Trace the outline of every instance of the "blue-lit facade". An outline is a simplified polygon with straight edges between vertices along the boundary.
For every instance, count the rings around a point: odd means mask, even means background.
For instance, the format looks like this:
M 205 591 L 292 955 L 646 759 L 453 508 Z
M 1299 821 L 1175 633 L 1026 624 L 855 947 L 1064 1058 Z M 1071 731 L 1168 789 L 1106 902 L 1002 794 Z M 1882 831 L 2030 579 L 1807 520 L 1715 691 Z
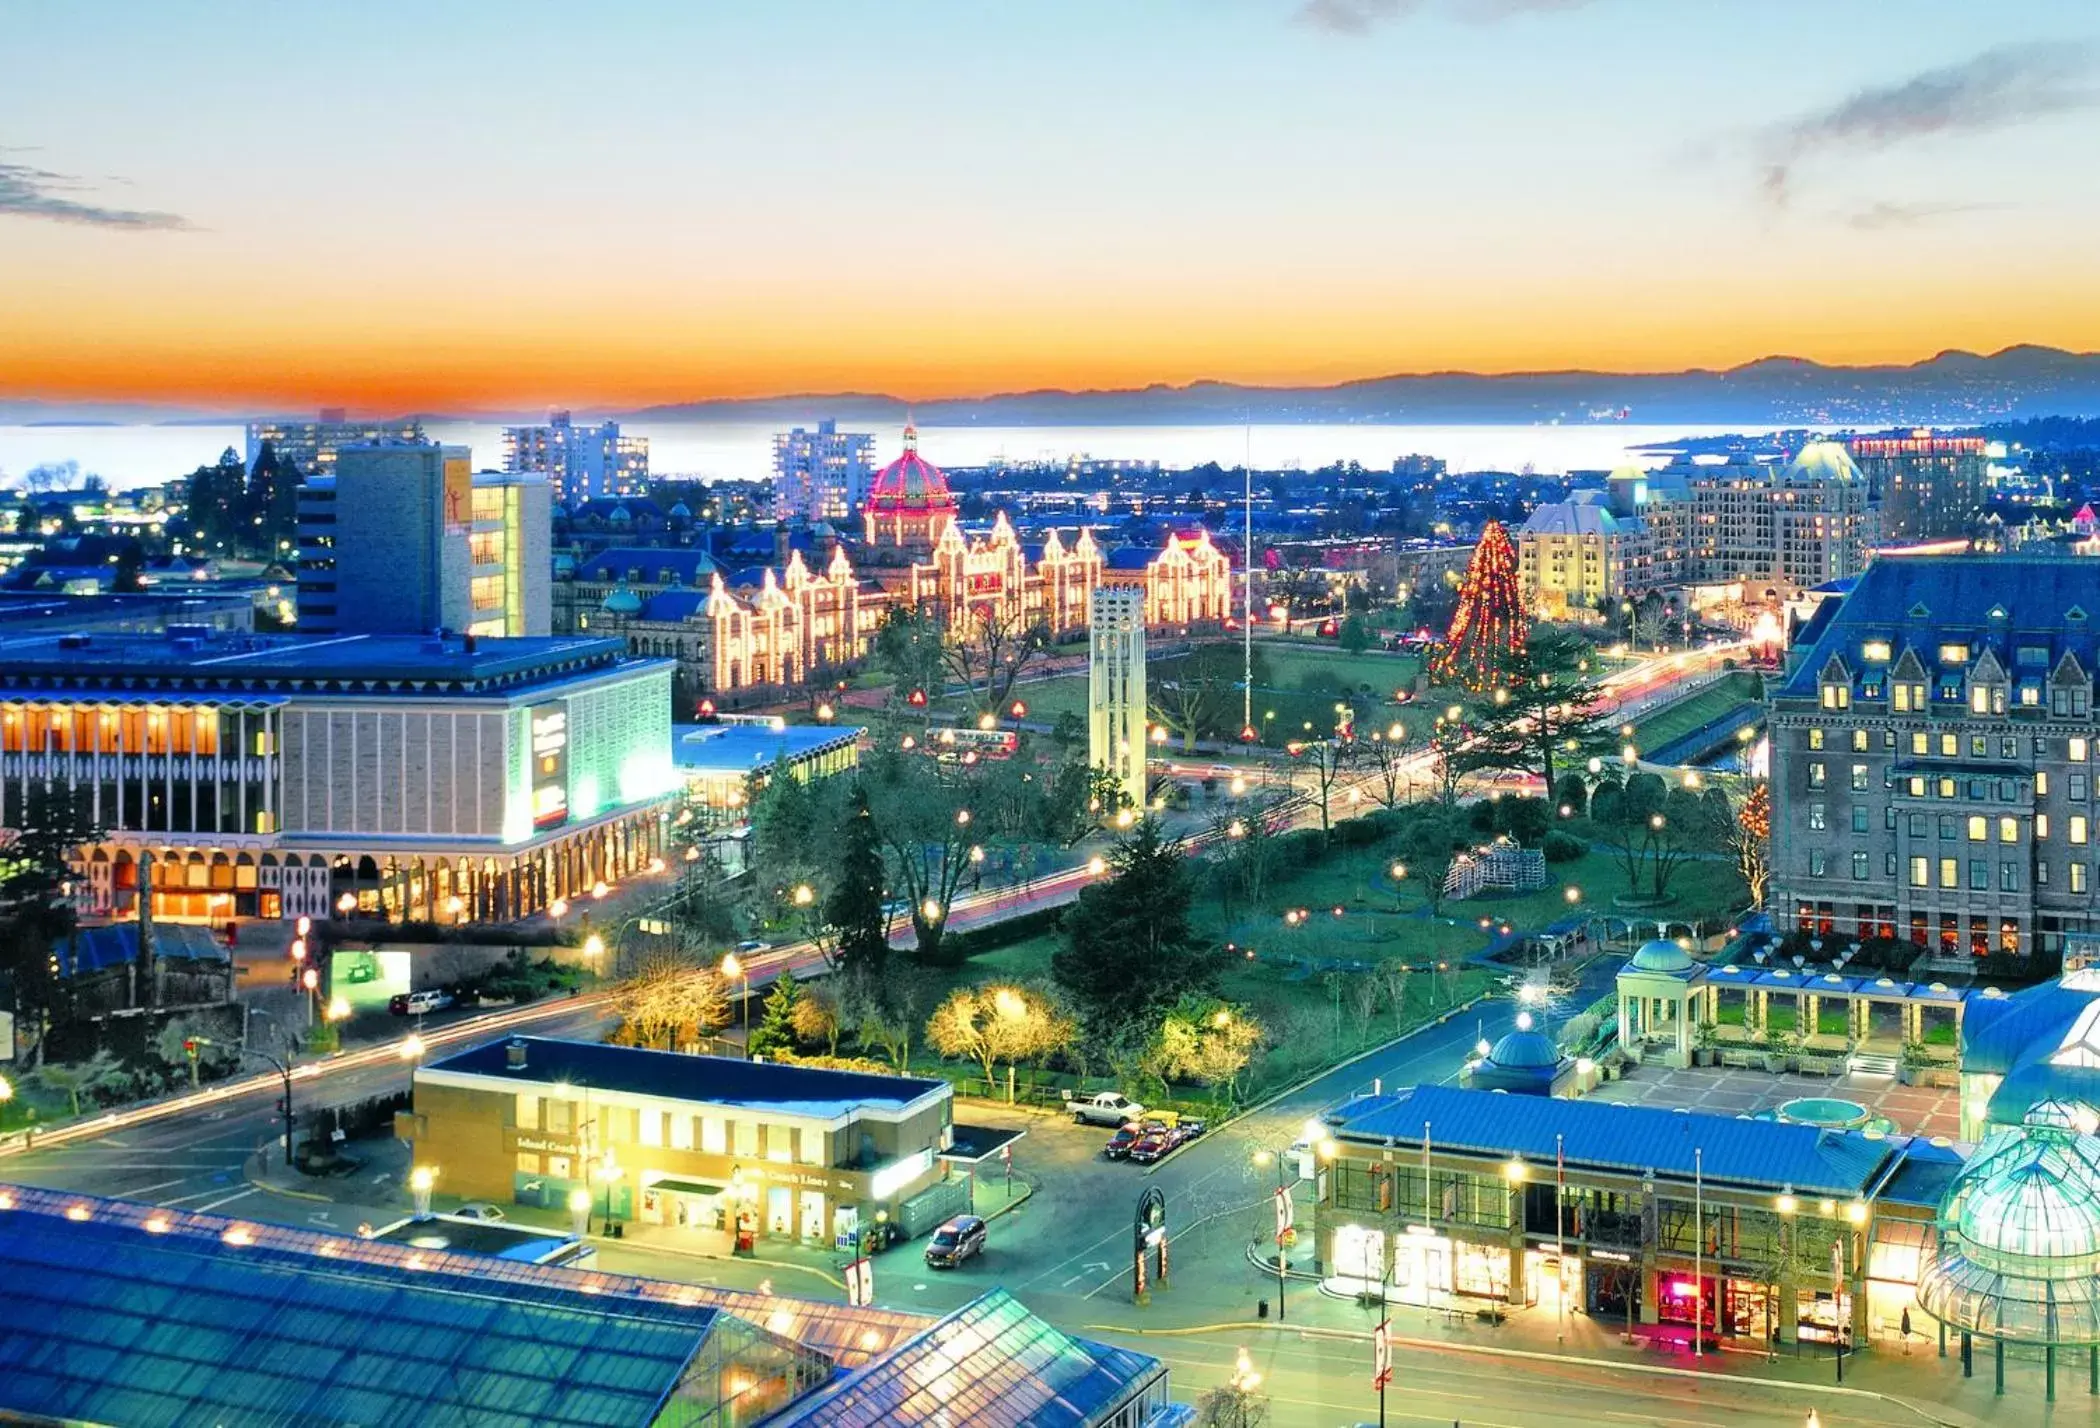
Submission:
M 252 635 L 177 625 L 162 636 L 67 635 L 0 641 L 0 826 L 42 785 L 68 790 L 103 836 L 78 854 L 80 910 L 88 917 L 131 917 L 142 886 L 150 886 L 157 920 L 195 922 L 332 916 L 348 897 L 360 914 L 445 922 L 513 919 L 641 869 L 662 852 L 662 814 L 677 788 L 670 748 L 670 661 L 629 659 L 616 642 L 573 638 L 477 640 L 472 637 Z

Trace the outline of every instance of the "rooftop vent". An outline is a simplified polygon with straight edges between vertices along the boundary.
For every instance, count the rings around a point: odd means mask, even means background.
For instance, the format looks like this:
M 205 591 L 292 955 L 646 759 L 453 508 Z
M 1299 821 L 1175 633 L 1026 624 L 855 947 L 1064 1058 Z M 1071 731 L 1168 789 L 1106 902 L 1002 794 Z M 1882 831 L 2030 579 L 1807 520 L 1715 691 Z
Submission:
M 523 1069 L 527 1063 L 527 1044 L 523 1039 L 513 1038 L 506 1044 L 506 1067 L 511 1070 Z

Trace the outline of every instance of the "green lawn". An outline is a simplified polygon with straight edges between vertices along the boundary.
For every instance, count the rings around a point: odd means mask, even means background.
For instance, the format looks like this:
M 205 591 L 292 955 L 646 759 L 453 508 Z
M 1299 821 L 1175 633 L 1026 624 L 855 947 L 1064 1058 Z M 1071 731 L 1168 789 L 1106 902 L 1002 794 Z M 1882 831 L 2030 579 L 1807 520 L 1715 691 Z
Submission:
M 1670 704 L 1635 722 L 1634 742 L 1643 751 L 1658 749 L 1747 704 L 1757 702 L 1761 693 L 1761 679 L 1756 673 L 1736 670 L 1689 697 Z
M 1381 699 L 1391 699 L 1394 691 L 1411 687 L 1420 666 L 1418 657 L 1372 650 L 1354 654 L 1342 650 L 1335 641 L 1295 641 L 1265 640 L 1258 643 L 1271 671 L 1271 686 L 1292 691 L 1306 687 L 1307 680 L 1330 679 L 1344 688 L 1353 689 L 1366 685 Z

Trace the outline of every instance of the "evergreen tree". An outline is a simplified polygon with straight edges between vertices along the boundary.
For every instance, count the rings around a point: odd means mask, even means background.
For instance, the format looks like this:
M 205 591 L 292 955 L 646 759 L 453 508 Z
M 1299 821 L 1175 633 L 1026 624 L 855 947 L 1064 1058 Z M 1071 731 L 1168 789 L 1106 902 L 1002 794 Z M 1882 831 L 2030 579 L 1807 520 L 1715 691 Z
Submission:
M 1129 1021 L 1157 1013 L 1186 992 L 1211 990 L 1223 953 L 1199 940 L 1190 923 L 1194 889 L 1188 861 L 1180 849 L 1163 839 L 1157 822 L 1147 817 L 1110 855 L 1111 876 L 1085 888 L 1065 919 L 1065 945 L 1053 955 L 1052 977 L 1076 1002 L 1097 1035 Z
M 1465 768 L 1505 769 L 1539 773 L 1549 789 L 1556 786 L 1561 771 L 1613 746 L 1613 729 L 1586 641 L 1562 630 L 1541 632 L 1503 657 L 1495 669 L 1493 698 L 1482 702 L 1474 713 L 1474 737 L 1462 757 Z
M 823 918 L 836 935 L 836 954 L 840 975 L 879 989 L 889 953 L 887 930 L 889 918 L 884 909 L 884 862 L 880 838 L 865 789 L 856 782 L 848 801 L 838 854 L 836 879 L 823 908 Z
M 1517 552 L 1502 524 L 1489 520 L 1469 562 L 1446 639 L 1432 651 L 1427 665 L 1432 683 L 1482 691 L 1498 686 L 1509 660 L 1524 646 L 1527 621 L 1519 589 Z
M 249 520 L 249 541 L 255 553 L 265 559 L 276 559 L 289 555 L 296 538 L 297 496 L 300 474 L 295 463 L 276 454 L 272 443 L 266 440 L 259 447 L 255 462 L 248 475 L 245 506 Z
M 763 1003 L 761 1019 L 750 1035 L 748 1050 L 752 1056 L 783 1051 L 792 1051 L 799 1042 L 793 1026 L 795 1009 L 801 995 L 801 990 L 791 971 L 783 970 Z

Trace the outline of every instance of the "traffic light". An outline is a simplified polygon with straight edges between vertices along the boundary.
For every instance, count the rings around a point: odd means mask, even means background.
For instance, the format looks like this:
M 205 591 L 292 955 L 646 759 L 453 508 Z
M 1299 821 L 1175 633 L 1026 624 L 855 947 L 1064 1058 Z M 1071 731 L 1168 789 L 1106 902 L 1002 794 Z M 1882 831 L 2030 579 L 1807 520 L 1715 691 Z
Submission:
M 198 1040 L 194 1037 L 185 1037 L 182 1044 L 184 1055 L 192 1060 L 196 1060 L 198 1053 Z

